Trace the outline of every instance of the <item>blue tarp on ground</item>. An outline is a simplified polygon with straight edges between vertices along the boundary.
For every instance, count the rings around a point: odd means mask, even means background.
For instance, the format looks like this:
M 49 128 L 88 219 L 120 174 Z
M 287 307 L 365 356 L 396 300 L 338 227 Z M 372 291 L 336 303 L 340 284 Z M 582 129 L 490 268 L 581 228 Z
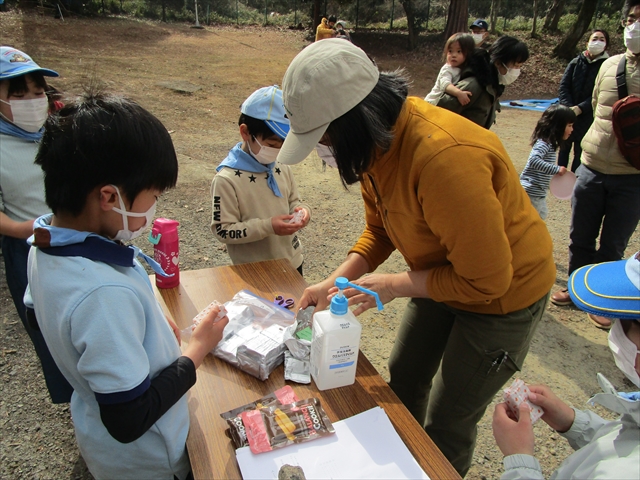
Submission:
M 551 105 L 558 102 L 559 100 L 557 97 L 552 99 L 535 99 L 513 100 L 500 102 L 500 105 L 505 107 L 543 112 Z

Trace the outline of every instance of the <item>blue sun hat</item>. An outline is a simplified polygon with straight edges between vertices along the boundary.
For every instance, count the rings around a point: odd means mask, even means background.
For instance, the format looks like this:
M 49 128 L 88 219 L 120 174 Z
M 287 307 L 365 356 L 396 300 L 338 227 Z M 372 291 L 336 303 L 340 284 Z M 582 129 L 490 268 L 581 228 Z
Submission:
M 276 86 L 262 87 L 250 95 L 242 104 L 241 109 L 242 113 L 256 119 L 264 121 L 273 132 L 281 138 L 284 139 L 288 134 L 290 127 L 289 121 L 286 117 L 282 96 L 282 90 Z
M 575 306 L 591 314 L 613 318 L 631 320 L 640 319 L 640 251 L 629 259 L 592 265 L 587 265 L 576 270 L 571 274 L 568 284 L 568 291 Z
M 0 80 L 6 80 L 30 73 L 40 73 L 45 76 L 52 77 L 59 77 L 58 73 L 49 69 L 41 68 L 30 56 L 23 52 L 12 47 L 2 46 L 0 49 Z

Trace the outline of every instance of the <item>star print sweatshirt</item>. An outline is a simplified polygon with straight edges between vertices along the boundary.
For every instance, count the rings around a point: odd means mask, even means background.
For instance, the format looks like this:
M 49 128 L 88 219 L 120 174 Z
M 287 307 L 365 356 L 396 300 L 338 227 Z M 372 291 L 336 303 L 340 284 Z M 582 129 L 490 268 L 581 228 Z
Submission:
M 238 264 L 284 258 L 289 259 L 294 268 L 298 268 L 303 262 L 302 246 L 297 235 L 281 236 L 275 234 L 271 222 L 271 217 L 280 215 L 293 214 L 296 207 L 304 207 L 311 214 L 310 207 L 301 202 L 293 175 L 288 165 L 276 163 L 273 169 L 273 174 L 282 197 L 277 197 L 268 184 L 267 173 L 259 173 L 235 168 L 223 167 L 214 177 L 211 185 L 212 207 L 213 211 L 211 229 L 218 240 L 227 245 L 228 252 L 233 263 Z M 247 155 L 241 148 L 241 142 L 229 152 L 229 156 Z

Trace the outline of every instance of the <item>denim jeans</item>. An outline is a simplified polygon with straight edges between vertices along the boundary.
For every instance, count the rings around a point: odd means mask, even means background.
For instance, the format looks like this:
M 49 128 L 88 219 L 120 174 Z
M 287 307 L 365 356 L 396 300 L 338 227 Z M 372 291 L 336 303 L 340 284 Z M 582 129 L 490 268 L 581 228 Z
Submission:
M 458 472 L 464 477 L 470 467 L 477 434 L 477 425 L 494 396 L 513 374 L 521 369 L 537 325 L 544 314 L 548 294 L 528 307 L 505 315 L 478 314 L 457 309 L 429 299 L 412 298 L 407 305 L 389 361 L 390 386 Z
M 569 274 L 585 265 L 622 259 L 630 238 L 640 221 L 640 174 L 620 175 L 607 175 L 588 168 L 582 164 L 576 173 L 578 177 L 574 189 L 571 201 L 572 207 L 569 253 Z M 597 247 L 598 236 L 600 241 Z
M 548 208 L 547 204 L 546 197 L 534 197 L 529 195 L 530 200 L 532 204 L 542 219 L 542 220 L 546 220 L 548 213 Z
M 24 327 L 30 338 L 41 363 L 46 384 L 53 403 L 69 403 L 73 389 L 56 365 L 47 346 L 40 330 L 32 328 L 26 317 L 26 309 L 23 299 L 27 284 L 27 261 L 30 247 L 25 240 L 11 237 L 3 236 L 1 241 L 7 284 L 15 306 Z

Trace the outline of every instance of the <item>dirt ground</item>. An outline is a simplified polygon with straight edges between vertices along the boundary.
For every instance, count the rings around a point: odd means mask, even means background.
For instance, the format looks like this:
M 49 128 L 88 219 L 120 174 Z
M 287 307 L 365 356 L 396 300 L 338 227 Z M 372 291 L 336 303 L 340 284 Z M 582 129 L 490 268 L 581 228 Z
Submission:
M 61 21 L 28 14 L 0 13 L 1 43 L 25 50 L 43 66 L 58 70 L 63 76 L 51 83 L 69 94 L 78 94 L 84 85 L 102 82 L 112 91 L 132 97 L 159 117 L 171 132 L 180 162 L 179 186 L 161 197 L 156 215 L 180 220 L 181 268 L 185 270 L 229 264 L 223 245 L 216 243 L 209 229 L 210 209 L 209 187 L 215 168 L 238 139 L 237 124 L 240 103 L 257 87 L 279 83 L 290 60 L 307 44 L 303 32 L 258 28 L 212 27 L 197 31 L 184 25 L 166 25 L 119 19 L 66 19 Z M 0 478 L 89 478 L 75 444 L 68 407 L 50 404 L 37 360 L 14 309 L 1 271 L 0 288 L 1 347 L 0 366 Z M 547 383 L 572 405 L 583 409 L 589 397 L 599 390 L 594 373 L 601 372 L 623 389 L 631 387 L 615 366 L 607 347 L 606 333 L 591 326 L 582 313 L 572 307 L 560 308 L 550 305 L 538 331 L 520 377 L 529 383 Z M 338 265 L 363 228 L 362 203 L 357 186 L 345 192 L 335 171 L 322 169 L 320 160 L 313 156 L 293 168 L 301 194 L 313 210 L 312 222 L 301 234 L 305 252 L 305 280 L 311 284 L 322 279 Z M 413 80 L 412 95 L 424 96 L 429 90 L 440 67 L 439 46 L 408 53 L 386 39 L 354 35 L 354 40 L 374 56 L 382 70 L 405 67 Z M 392 301 L 381 314 L 365 312 L 362 349 L 385 379 L 389 376 L 386 365 L 405 300 Z M 519 171 L 524 167 L 530 148 L 527 141 L 540 114 L 504 108 L 493 131 L 500 137 Z M 570 204 L 550 197 L 548 226 L 554 241 L 554 256 L 558 270 L 555 290 L 566 285 Z M 481 422 L 473 466 L 467 478 L 496 479 L 502 473 L 501 456 L 491 435 L 492 404 Z M 537 454 L 548 476 L 570 452 L 568 444 L 541 421 L 535 426 Z M 553 96 L 562 70 L 550 72 L 544 79 L 533 78 L 525 66 L 522 78 L 507 90 L 505 97 Z M 399 273 L 407 268 L 401 257 L 395 253 L 379 270 Z M 637 230 L 626 253 L 640 251 L 640 236 Z M 195 89 L 194 93 L 180 93 L 163 85 L 171 82 L 175 87 Z M 139 245 L 150 253 L 152 247 L 142 240 Z

